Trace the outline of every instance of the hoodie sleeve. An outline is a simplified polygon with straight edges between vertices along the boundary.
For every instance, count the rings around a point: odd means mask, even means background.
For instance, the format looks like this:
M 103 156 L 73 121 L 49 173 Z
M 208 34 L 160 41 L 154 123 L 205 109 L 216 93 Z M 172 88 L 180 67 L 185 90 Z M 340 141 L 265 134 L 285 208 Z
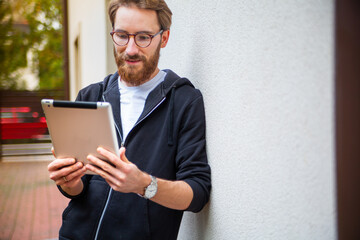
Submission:
M 211 187 L 211 170 L 207 160 L 205 133 L 205 116 L 203 99 L 201 94 L 198 90 L 199 96 L 188 105 L 183 115 L 178 138 L 178 153 L 176 159 L 178 170 L 176 176 L 178 180 L 182 180 L 189 184 L 193 191 L 193 199 L 187 211 L 198 212 L 202 209 L 209 200 Z
M 103 90 L 103 85 L 100 83 L 94 83 L 96 84 L 92 84 L 87 87 L 80 90 L 77 96 L 75 101 L 101 101 L 101 98 Z
M 90 179 L 93 176 L 91 175 L 86 175 L 81 178 L 83 183 L 83 187 L 84 185 L 82 192 L 77 195 L 74 196 L 72 195 L 67 194 L 61 187 L 62 186 L 57 185 L 58 190 L 66 197 L 70 199 L 74 199 L 79 198 L 83 196 L 84 196 L 87 191 L 88 186 Z

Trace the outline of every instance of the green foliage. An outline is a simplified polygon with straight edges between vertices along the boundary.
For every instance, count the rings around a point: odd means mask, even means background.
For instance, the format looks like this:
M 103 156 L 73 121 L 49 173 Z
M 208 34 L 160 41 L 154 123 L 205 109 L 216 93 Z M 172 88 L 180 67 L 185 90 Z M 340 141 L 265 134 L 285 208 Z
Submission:
M 27 67 L 31 68 L 33 73 L 37 75 L 40 81 L 38 89 L 42 90 L 51 89 L 62 89 L 64 76 L 63 69 L 62 25 L 61 0 L 0 0 L 0 87 L 3 89 L 25 89 L 24 78 L 22 70 Z
M 27 65 L 26 52 L 28 51 L 29 47 L 23 43 L 22 39 L 24 38 L 25 33 L 19 30 L 13 26 L 13 20 L 11 16 L 9 16 L 9 12 L 11 12 L 11 7 L 7 2 L 1 1 L 0 8 L 0 22 L 1 20 L 0 29 L 0 79 L 1 87 L 6 88 L 16 88 L 17 86 L 16 80 L 20 77 L 14 72 L 19 68 L 26 67 Z

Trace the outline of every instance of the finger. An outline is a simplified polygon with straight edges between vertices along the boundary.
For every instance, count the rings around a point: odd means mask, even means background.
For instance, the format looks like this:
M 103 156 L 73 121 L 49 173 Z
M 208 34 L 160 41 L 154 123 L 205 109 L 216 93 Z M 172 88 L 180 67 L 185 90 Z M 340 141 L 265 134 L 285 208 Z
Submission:
M 91 171 L 99 175 L 105 179 L 109 184 L 112 183 L 116 184 L 116 183 L 120 182 L 116 180 L 110 172 L 105 170 L 98 166 L 96 165 L 88 164 L 85 166 L 87 170 Z
M 63 178 L 66 177 L 72 173 L 75 172 L 80 169 L 84 167 L 82 162 L 79 162 L 77 163 L 67 167 L 61 168 L 60 170 L 51 172 L 50 175 L 50 179 L 54 180 L 55 182 L 59 182 L 59 180 L 64 180 L 65 182 L 69 180 L 69 179 L 65 178 L 67 179 Z
M 116 174 L 115 173 L 115 171 L 117 166 L 114 164 L 116 166 L 113 166 L 109 163 L 94 156 L 90 154 L 87 157 L 88 161 L 95 165 L 98 168 L 112 175 Z M 116 161 L 119 162 L 121 161 Z
M 64 176 L 60 178 L 56 180 L 55 179 L 55 184 L 58 185 L 64 185 L 68 187 L 72 186 L 71 185 L 71 183 L 66 176 Z
M 50 179 L 51 179 L 55 181 L 61 180 L 59 179 L 66 180 L 63 177 L 68 175 L 82 168 L 83 167 L 83 163 L 82 162 L 78 162 L 75 164 L 73 164 L 69 166 L 65 167 L 62 168 L 57 170 L 50 173 Z
M 97 174 L 103 178 L 110 186 L 112 188 L 116 191 L 120 191 L 123 189 L 121 188 L 123 184 L 124 178 L 123 174 L 120 171 L 118 174 L 117 178 L 107 172 L 104 171 L 96 166 L 89 164 L 86 165 L 87 170 L 94 172 L 96 174 Z
M 120 158 L 118 156 L 111 152 L 101 147 L 100 146 L 97 150 L 99 154 L 100 154 L 105 157 L 105 158 L 109 160 L 109 162 L 116 166 L 116 168 L 122 169 L 121 168 L 125 167 L 124 162 L 125 161 L 120 161 Z
M 83 176 L 87 169 L 86 168 L 83 164 L 82 167 L 74 171 L 66 176 L 65 175 L 67 182 L 68 182 L 72 181 L 80 176 L 80 177 Z
M 59 170 L 59 169 L 64 167 L 67 166 L 74 164 L 77 161 L 73 158 L 65 158 L 63 159 L 56 159 L 49 164 L 48 167 L 48 171 L 54 171 Z
M 71 187 L 73 184 L 75 182 L 81 178 L 81 177 L 85 175 L 86 170 L 87 170 L 85 166 L 81 166 L 83 167 L 65 176 L 60 177 L 60 178 L 55 181 L 57 185 L 63 185 Z
M 125 162 L 127 163 L 131 163 L 130 162 L 127 158 L 125 154 L 126 150 L 125 147 L 121 147 L 119 151 L 120 159 Z
M 56 158 L 55 154 L 54 147 L 52 147 L 51 150 L 52 153 L 55 158 Z

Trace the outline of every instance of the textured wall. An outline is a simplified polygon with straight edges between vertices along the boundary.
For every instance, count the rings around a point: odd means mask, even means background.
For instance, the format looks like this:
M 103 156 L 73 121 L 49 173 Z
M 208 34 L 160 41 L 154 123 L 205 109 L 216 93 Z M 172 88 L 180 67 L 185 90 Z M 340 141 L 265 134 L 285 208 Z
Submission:
M 227 0 L 180 0 L 166 0 L 174 13 L 169 45 L 161 52 L 160 67 L 172 69 L 182 76 L 189 77 L 204 95 L 207 118 L 208 153 L 213 175 L 213 190 L 210 202 L 200 214 L 186 213 L 180 232 L 179 239 L 287 239 L 336 239 L 334 121 L 334 49 L 334 17 L 333 12 L 334 4 L 332 0 L 291 0 L 285 1 L 275 0 L 239 1 Z M 72 99 L 76 96 L 74 60 L 74 39 L 80 35 L 82 86 L 101 80 L 114 67 L 109 64 L 112 58 L 111 46 L 107 46 L 108 30 L 105 2 L 96 0 L 87 1 L 71 0 L 69 4 L 69 30 L 71 93 Z
M 213 175 L 213 189 L 210 203 L 200 214 L 186 213 L 180 232 L 179 239 L 325 239 L 336 239 L 334 125 L 334 40 L 333 33 L 334 29 L 333 1 L 327 0 L 282 1 L 278 0 L 239 1 L 227 0 L 200 1 L 181 0 L 167 0 L 174 14 L 169 45 L 162 52 L 160 68 L 171 68 L 183 76 L 188 76 L 203 93 L 206 105 L 208 152 Z

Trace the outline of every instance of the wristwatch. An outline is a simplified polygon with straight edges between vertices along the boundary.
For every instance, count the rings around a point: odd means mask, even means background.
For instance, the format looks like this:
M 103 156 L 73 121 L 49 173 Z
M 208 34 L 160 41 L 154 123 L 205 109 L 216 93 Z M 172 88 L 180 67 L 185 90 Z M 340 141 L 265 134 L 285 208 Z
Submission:
M 151 179 L 151 183 L 145 188 L 145 192 L 143 197 L 146 199 L 149 199 L 155 196 L 156 195 L 158 186 L 157 185 L 157 179 L 153 176 L 150 175 Z

